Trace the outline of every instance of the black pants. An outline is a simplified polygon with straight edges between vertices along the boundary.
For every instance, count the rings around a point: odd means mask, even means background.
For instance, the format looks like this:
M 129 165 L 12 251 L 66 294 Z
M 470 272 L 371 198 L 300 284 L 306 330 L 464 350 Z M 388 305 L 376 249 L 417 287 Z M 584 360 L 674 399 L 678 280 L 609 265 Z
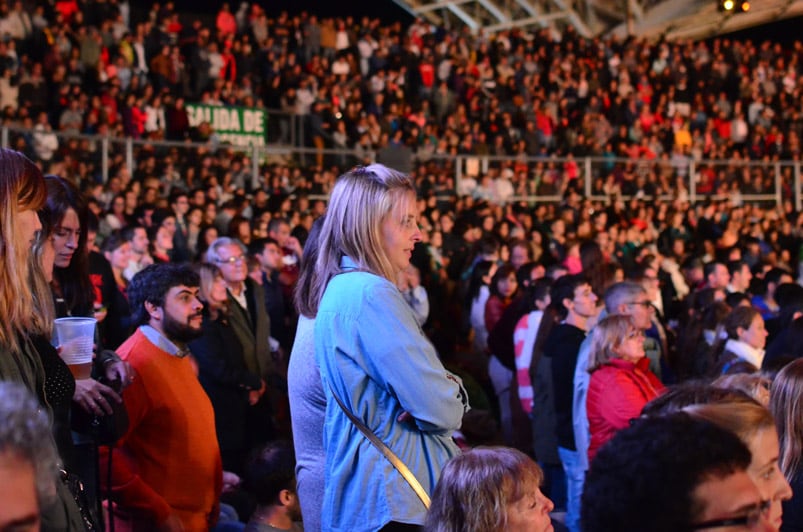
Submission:
M 101 498 L 99 480 L 100 482 L 97 444 L 92 439 L 85 436 L 74 433 L 74 470 L 69 472 L 76 474 L 81 479 L 88 502 L 91 505 L 89 509 L 96 524 L 100 526 L 102 512 L 100 506 L 100 500 Z

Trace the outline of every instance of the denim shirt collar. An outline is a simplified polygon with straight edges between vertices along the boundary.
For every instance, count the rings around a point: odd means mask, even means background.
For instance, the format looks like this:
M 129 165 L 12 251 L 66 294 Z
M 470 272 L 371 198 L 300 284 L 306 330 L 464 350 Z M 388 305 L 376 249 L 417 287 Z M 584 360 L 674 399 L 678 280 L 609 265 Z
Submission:
M 356 262 L 350 257 L 346 255 L 342 255 L 340 262 L 340 266 L 344 271 L 357 270 L 358 266 Z

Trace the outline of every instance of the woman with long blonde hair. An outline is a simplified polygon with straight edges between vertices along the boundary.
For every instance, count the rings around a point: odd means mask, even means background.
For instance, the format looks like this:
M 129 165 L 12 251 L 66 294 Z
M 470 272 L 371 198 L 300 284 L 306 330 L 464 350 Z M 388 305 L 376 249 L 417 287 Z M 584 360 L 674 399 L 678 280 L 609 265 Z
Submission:
M 20 152 L 0 148 L 0 380 L 22 383 L 36 398 L 51 417 L 54 413 L 47 387 L 48 375 L 39 350 L 49 346 L 51 358 L 57 364 L 61 362 L 49 343 L 53 325 L 53 305 L 41 260 L 43 249 L 32 251 L 42 227 L 37 211 L 44 206 L 47 196 L 44 178 L 40 170 Z M 64 485 L 55 481 L 55 496 L 44 501 L 40 509 L 42 527 L 53 530 L 83 530 L 79 509 Z M 70 442 L 68 425 L 53 428 L 69 447 Z M 69 389 L 63 399 L 68 409 L 72 393 Z M 67 369 L 67 380 L 73 379 Z M 56 469 L 52 471 L 55 480 Z
M 803 406 L 803 359 L 797 359 L 784 367 L 776 376 L 771 386 L 769 407 L 774 417 L 780 443 L 779 466 L 785 477 L 791 485 L 793 492 L 793 497 L 783 503 L 784 530 L 803 530 L 803 466 Z
M 0 340 L 0 349 L 9 355 L 0 357 L 0 379 L 21 381 L 42 400 L 41 386 L 43 379 L 40 365 L 34 356 L 28 357 L 27 337 L 31 331 L 47 333 L 52 326 L 37 310 L 34 300 L 34 293 L 29 281 L 31 266 L 29 260 L 37 232 L 42 228 L 36 211 L 45 204 L 47 193 L 42 173 L 32 162 L 19 152 L 0 148 L 0 258 Z
M 426 512 L 426 495 L 420 497 L 412 486 L 352 422 L 349 413 L 375 433 L 403 462 L 426 494 L 431 494 L 446 462 L 459 452 L 451 436 L 459 428 L 467 406 L 466 395 L 459 378 L 446 371 L 395 283 L 398 273 L 409 265 L 413 249 L 421 238 L 413 179 L 409 176 L 378 164 L 347 171 L 335 183 L 319 239 L 320 248 L 305 300 L 300 302 L 299 312 L 315 320 L 314 353 L 326 397 L 324 437 L 326 491 L 323 499 L 321 519 L 322 529 L 361 530 L 401 530 L 423 524 Z

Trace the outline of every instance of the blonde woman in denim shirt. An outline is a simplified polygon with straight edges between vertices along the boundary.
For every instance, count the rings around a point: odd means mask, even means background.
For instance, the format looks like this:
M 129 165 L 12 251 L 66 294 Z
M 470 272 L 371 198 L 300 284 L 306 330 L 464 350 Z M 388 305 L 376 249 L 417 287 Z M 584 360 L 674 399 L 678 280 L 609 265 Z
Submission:
M 315 317 L 314 336 L 316 358 L 327 403 L 324 426 L 325 480 L 326 488 L 321 511 L 321 525 L 323 530 L 414 530 L 423 523 L 427 509 L 411 487 L 349 419 L 334 398 L 333 393 L 406 464 L 427 493 L 431 494 L 446 462 L 460 451 L 450 436 L 460 425 L 467 407 L 466 394 L 459 379 L 445 370 L 395 283 L 398 273 L 408 266 L 414 246 L 420 240 L 413 180 L 408 176 L 377 164 L 354 169 L 340 177 L 334 187 L 320 237 L 321 246 L 306 303 L 308 315 Z

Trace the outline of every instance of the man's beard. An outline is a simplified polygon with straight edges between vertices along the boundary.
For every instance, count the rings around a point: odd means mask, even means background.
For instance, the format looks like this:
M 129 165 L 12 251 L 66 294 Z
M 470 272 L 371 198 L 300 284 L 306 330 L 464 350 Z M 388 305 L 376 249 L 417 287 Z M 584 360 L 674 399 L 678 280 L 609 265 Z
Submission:
M 172 342 L 186 343 L 202 336 L 203 332 L 202 327 L 195 328 L 189 325 L 189 320 L 201 315 L 199 314 L 190 316 L 187 323 L 182 323 L 178 320 L 173 319 L 168 313 L 164 313 L 163 325 L 163 332 Z

